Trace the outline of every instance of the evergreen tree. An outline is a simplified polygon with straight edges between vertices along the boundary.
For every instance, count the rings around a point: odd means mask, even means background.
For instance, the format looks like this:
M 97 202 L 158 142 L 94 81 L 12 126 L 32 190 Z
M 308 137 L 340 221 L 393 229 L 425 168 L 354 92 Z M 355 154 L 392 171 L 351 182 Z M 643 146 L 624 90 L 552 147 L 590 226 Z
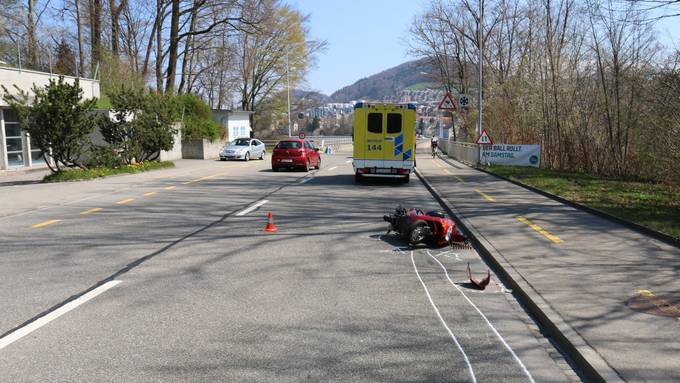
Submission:
M 53 71 L 58 74 L 72 76 L 76 76 L 76 60 L 75 53 L 69 44 L 62 38 L 56 48 L 56 61 L 53 68 Z

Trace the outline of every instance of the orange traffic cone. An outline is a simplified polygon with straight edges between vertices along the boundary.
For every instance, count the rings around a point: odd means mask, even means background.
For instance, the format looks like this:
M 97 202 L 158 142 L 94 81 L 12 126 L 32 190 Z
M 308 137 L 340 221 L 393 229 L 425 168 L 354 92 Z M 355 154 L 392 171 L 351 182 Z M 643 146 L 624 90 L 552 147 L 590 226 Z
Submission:
M 264 231 L 269 232 L 275 232 L 278 230 L 277 229 L 274 223 L 273 216 L 271 212 L 269 212 L 267 218 L 268 216 L 268 221 Z

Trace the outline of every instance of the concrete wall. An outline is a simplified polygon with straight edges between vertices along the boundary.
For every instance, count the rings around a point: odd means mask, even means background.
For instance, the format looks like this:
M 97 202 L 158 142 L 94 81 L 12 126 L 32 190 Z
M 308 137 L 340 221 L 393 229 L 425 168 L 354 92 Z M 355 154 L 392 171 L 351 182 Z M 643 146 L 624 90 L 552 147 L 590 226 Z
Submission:
M 29 98 L 33 95 L 31 91 L 34 85 L 39 87 L 43 87 L 48 84 L 50 79 L 58 80 L 59 75 L 57 75 L 29 70 L 20 70 L 16 68 L 0 67 L 0 85 L 4 86 L 11 94 L 19 94 L 15 86 L 24 91 L 29 92 Z M 80 78 L 79 83 L 83 91 L 83 98 L 87 99 L 95 97 L 100 98 L 100 88 L 99 81 L 90 79 Z M 64 76 L 66 82 L 73 84 L 77 78 L 70 76 Z M 0 106 L 8 106 L 8 104 L 0 97 Z
M 174 137 L 174 144 L 173 148 L 169 151 L 161 151 L 159 159 L 162 161 L 171 161 L 175 160 L 182 159 L 182 149 L 181 130 L 181 126 L 180 122 L 175 124 L 175 129 L 177 129 L 177 133 Z
M 205 139 L 200 140 L 188 140 L 182 141 L 181 151 L 183 159 L 214 159 L 219 157 L 219 150 L 226 144 L 222 141 L 218 140 L 211 142 Z
M 479 159 L 479 146 L 475 144 L 469 143 L 465 143 L 448 140 L 446 147 L 446 152 L 449 157 L 453 158 L 458 161 L 462 162 L 471 166 L 477 166 Z

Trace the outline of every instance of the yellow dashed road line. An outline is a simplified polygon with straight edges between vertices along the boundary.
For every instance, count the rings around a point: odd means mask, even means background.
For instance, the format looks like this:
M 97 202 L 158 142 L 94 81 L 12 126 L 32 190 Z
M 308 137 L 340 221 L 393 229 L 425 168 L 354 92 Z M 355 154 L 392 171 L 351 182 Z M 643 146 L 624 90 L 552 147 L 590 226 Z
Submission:
M 169 186 L 164 188 L 166 190 L 172 190 L 176 189 L 176 186 Z
M 182 183 L 183 185 L 187 185 L 210 179 L 223 175 L 227 174 L 225 173 L 219 173 L 213 175 L 207 176 L 193 180 L 186 182 Z
M 145 195 L 143 196 L 152 196 L 158 193 L 156 192 L 148 192 L 143 194 Z
M 128 198 L 130 199 L 126 199 L 119 201 L 117 201 L 116 204 L 126 204 L 135 200 L 134 198 Z
M 81 215 L 86 215 L 97 212 L 104 210 L 101 208 L 94 208 L 92 209 L 91 209 L 80 212 Z
M 61 222 L 61 220 L 53 219 L 54 220 L 50 220 L 35 224 L 30 227 L 34 228 L 39 228 L 43 227 L 60 222 Z
M 444 168 L 443 171 L 447 174 L 452 176 L 458 180 L 459 182 L 464 183 L 466 182 L 460 177 L 450 172 L 448 169 Z
M 496 202 L 496 200 L 492 197 L 478 189 L 473 189 L 487 200 L 491 202 Z
M 521 222 L 527 225 L 536 231 L 540 233 L 550 240 L 554 243 L 558 244 L 564 242 L 562 239 L 557 236 L 552 234 L 544 229 L 538 225 L 535 224 L 529 220 L 522 216 L 517 216 L 516 219 Z

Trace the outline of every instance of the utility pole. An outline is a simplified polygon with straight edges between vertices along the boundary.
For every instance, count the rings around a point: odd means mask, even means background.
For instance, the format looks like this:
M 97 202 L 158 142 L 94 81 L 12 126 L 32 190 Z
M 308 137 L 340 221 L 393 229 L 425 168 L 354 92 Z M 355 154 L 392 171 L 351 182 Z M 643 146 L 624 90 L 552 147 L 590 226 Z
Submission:
M 289 66 L 289 53 L 287 49 L 286 52 L 286 68 L 287 90 L 287 101 L 288 123 L 288 136 L 290 137 L 292 136 L 291 127 L 291 116 L 290 95 L 290 87 Z
M 477 25 L 478 27 L 478 39 L 479 57 L 478 70 L 479 74 L 478 89 L 478 111 L 477 132 L 477 137 L 479 137 L 482 131 L 482 113 L 483 109 L 482 105 L 483 85 L 483 24 L 484 0 L 479 0 L 479 16 Z M 479 161 L 481 161 L 481 146 L 479 149 Z

